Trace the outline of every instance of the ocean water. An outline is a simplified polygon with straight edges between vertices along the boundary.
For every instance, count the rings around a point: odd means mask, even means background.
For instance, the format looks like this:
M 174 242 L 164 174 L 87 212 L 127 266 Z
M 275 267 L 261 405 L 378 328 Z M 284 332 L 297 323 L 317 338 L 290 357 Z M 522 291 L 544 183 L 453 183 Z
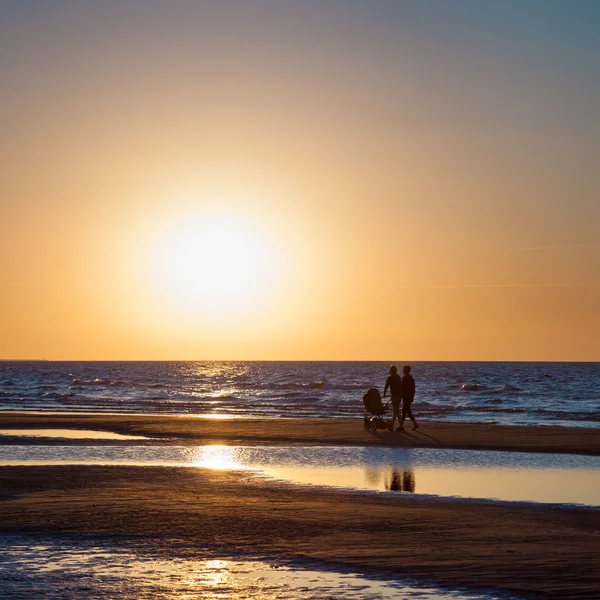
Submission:
M 33 411 L 211 415 L 249 417 L 360 417 L 363 411 L 362 396 L 371 387 L 383 388 L 390 363 L 375 362 L 66 362 L 37 361 L 33 362 L 0 362 L 0 411 Z M 413 362 L 412 366 L 417 388 L 413 411 L 418 418 L 429 420 L 527 425 L 553 425 L 587 427 L 600 427 L 600 363 Z

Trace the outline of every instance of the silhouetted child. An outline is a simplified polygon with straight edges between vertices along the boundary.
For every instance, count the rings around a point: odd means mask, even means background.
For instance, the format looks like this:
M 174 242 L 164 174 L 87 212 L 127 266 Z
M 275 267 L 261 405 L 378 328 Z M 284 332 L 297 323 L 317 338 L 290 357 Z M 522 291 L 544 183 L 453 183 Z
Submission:
M 391 399 L 393 409 L 392 430 L 397 417 L 400 428 L 402 424 L 400 408 L 402 397 L 402 379 L 398 374 L 398 370 L 396 366 L 392 365 L 390 368 L 390 374 L 386 381 L 384 391 L 383 397 L 386 396 L 388 388 L 390 389 Z
M 400 423 L 400 427 L 403 428 L 404 422 L 407 416 L 408 416 L 413 423 L 413 430 L 418 429 L 418 425 L 411 411 L 411 407 L 415 394 L 415 381 L 411 374 L 410 376 L 411 368 L 409 365 L 403 367 L 404 376 L 402 379 L 401 391 L 403 400 L 402 413 Z

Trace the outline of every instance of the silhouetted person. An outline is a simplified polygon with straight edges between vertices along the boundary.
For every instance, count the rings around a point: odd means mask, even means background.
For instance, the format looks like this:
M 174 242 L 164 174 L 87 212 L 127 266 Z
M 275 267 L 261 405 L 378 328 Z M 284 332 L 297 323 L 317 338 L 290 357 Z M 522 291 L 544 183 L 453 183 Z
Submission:
M 402 414 L 400 422 L 400 428 L 403 428 L 404 422 L 407 416 L 408 416 L 413 423 L 413 430 L 418 429 L 418 425 L 411 411 L 411 407 L 415 394 L 415 381 L 411 374 L 410 376 L 411 367 L 407 365 L 403 367 L 404 378 L 402 378 L 401 391 L 402 397 L 403 399 Z
M 402 423 L 400 407 L 402 399 L 402 379 L 398 374 L 398 370 L 396 366 L 392 365 L 390 368 L 390 374 L 385 384 L 383 397 L 386 397 L 388 387 L 390 390 L 391 399 L 393 410 L 392 427 L 392 431 L 397 417 L 399 424 L 398 432 L 402 425 Z

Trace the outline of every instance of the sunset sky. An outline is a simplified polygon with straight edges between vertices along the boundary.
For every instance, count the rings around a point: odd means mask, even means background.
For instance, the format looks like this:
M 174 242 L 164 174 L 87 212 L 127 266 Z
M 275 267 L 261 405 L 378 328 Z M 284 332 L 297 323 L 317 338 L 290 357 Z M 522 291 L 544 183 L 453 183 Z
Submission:
M 600 360 L 600 3 L 595 0 L 328 0 L 100 1 L 0 0 L 0 225 L 0 358 L 92 359 L 505 360 Z

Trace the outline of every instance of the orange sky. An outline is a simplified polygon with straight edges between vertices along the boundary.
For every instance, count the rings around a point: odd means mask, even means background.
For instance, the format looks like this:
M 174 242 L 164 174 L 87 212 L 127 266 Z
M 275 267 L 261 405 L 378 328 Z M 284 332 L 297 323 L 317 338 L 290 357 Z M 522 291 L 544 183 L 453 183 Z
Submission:
M 0 75 L 3 81 L 0 198 L 0 357 L 62 359 L 243 359 L 600 360 L 600 177 L 596 158 L 600 155 L 600 43 L 592 25 L 600 15 L 593 3 L 523 3 L 345 1 L 288 3 L 223 1 L 202 3 L 174 2 L 7 4 L 0 8 Z

